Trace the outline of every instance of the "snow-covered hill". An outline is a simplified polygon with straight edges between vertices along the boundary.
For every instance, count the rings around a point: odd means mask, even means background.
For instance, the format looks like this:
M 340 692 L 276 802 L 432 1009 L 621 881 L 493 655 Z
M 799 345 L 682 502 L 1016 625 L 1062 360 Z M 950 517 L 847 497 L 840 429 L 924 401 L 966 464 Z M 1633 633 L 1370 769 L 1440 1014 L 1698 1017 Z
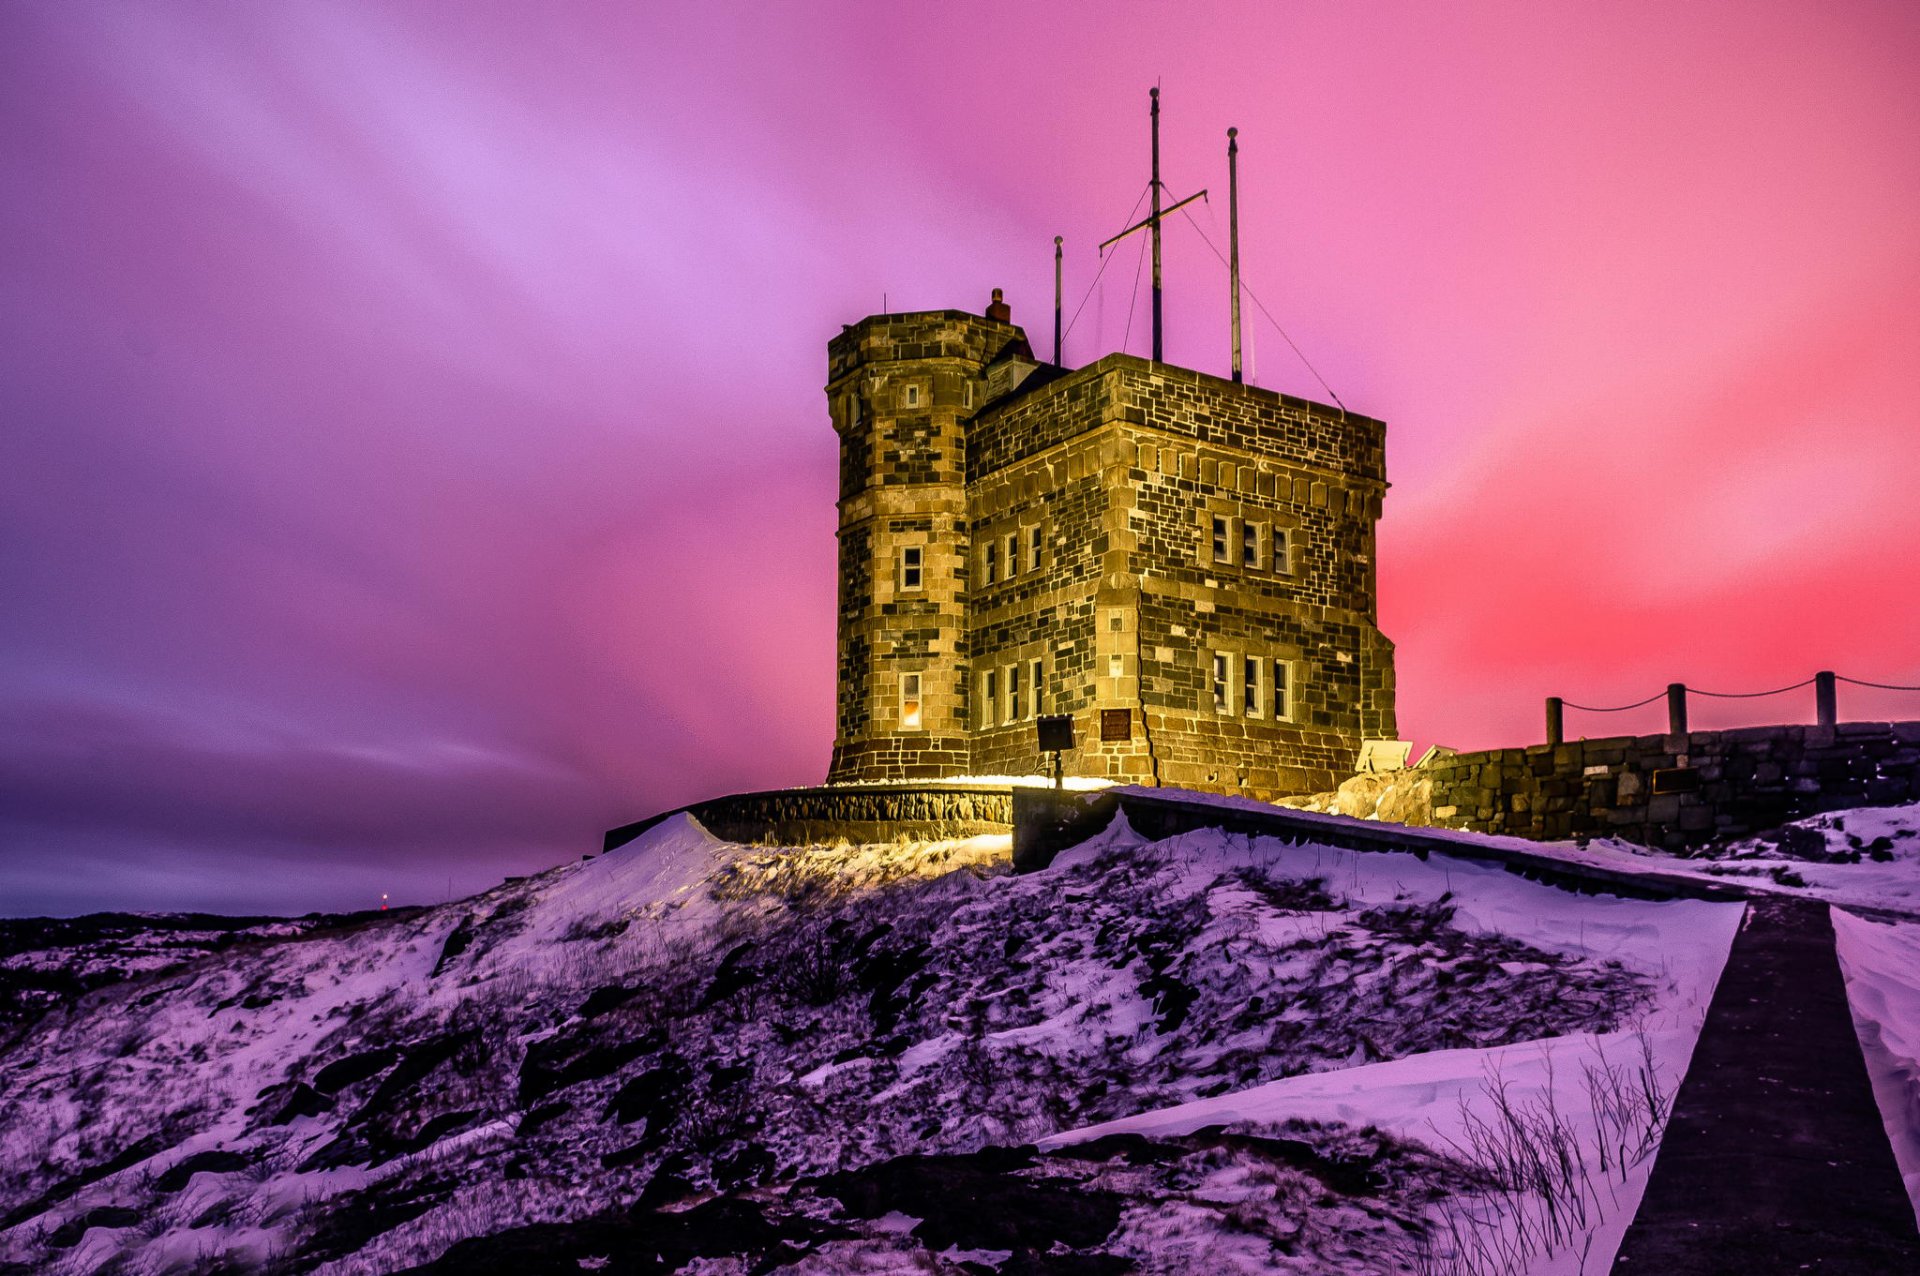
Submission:
M 775 849 L 726 845 L 680 816 L 621 849 L 442 908 L 233 948 L 170 971 L 130 976 L 42 1019 L 0 1060 L 0 1271 L 131 1272 L 955 1271 L 1445 1271 L 1431 1243 L 1500 1191 L 1474 1153 L 1474 1114 L 1546 1101 L 1574 1141 L 1595 1134 L 1650 1141 L 1686 1059 L 1741 910 L 1733 905 L 1575 895 L 1479 864 L 1192 833 L 1148 845 L 1120 824 L 1038 874 L 1011 875 L 1006 840 Z M 1586 1234 L 1602 1236 L 1638 1196 L 1634 1166 L 1610 1165 Z M 1593 1077 L 1651 1087 L 1650 1109 L 1607 1116 Z M 1377 1090 L 1314 1082 L 1334 1073 L 1383 1078 Z

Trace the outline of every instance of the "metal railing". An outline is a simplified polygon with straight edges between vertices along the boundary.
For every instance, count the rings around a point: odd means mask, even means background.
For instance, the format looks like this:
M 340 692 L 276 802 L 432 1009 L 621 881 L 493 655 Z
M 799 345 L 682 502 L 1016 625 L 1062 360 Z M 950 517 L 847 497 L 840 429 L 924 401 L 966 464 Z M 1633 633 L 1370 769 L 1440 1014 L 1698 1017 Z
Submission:
M 1837 683 L 1843 682 L 1863 687 L 1895 691 L 1920 692 L 1920 686 L 1908 686 L 1855 679 L 1825 670 L 1813 676 L 1788 686 L 1750 693 L 1713 692 L 1677 683 L 1669 684 L 1665 690 L 1630 704 L 1600 707 L 1577 704 L 1558 697 L 1547 697 L 1545 703 L 1546 739 L 1549 746 L 1564 743 L 1564 712 L 1568 709 L 1592 713 L 1617 713 L 1639 708 L 1665 697 L 1667 701 L 1669 735 L 1688 734 L 1688 694 L 1718 699 L 1753 699 L 1783 694 L 1812 685 L 1815 689 L 1816 718 L 1819 726 L 1830 727 L 1838 723 Z

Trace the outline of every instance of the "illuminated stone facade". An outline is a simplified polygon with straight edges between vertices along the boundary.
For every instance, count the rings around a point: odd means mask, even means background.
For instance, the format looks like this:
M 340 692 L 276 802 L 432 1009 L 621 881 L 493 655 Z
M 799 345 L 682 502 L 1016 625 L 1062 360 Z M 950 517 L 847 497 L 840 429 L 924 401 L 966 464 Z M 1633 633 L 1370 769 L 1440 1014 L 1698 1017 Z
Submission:
M 1067 755 L 1068 774 L 1267 796 L 1324 791 L 1352 772 L 1362 740 L 1395 736 L 1392 646 L 1377 628 L 1373 535 L 1385 489 L 1381 422 L 1192 371 L 1116 353 L 1072 372 L 1037 362 L 998 299 L 986 317 L 948 311 L 868 317 L 831 341 L 828 401 L 841 446 L 837 728 L 830 781 L 1040 772 L 1035 713 L 1072 713 L 1079 748 Z

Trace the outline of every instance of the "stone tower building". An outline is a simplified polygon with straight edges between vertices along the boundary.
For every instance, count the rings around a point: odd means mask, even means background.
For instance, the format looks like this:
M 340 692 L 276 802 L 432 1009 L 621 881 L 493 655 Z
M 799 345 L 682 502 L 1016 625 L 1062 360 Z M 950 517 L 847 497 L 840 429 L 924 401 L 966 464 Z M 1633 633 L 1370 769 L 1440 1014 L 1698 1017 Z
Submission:
M 1071 713 L 1078 747 L 1066 757 L 1069 774 L 1267 796 L 1327 790 L 1352 771 L 1363 740 L 1395 735 L 1392 645 L 1377 628 L 1374 549 L 1385 484 L 1382 422 L 1177 367 L 1115 353 L 1074 371 L 1038 362 L 997 292 L 984 317 L 953 310 L 874 316 L 846 328 L 830 343 L 827 394 L 840 449 L 837 727 L 830 782 L 1040 771 L 1034 717 Z

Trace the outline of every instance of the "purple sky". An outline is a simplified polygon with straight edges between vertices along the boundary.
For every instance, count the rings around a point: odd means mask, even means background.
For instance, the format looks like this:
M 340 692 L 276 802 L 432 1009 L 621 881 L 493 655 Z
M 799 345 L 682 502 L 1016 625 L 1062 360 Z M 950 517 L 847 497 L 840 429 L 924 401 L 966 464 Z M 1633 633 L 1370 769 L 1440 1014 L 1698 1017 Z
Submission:
M 831 744 L 835 448 L 821 393 L 827 337 L 878 308 L 980 308 L 999 285 L 1044 351 L 1054 233 L 1067 236 L 1070 308 L 1145 181 L 1145 87 L 1163 83 L 1167 183 L 1217 192 L 1198 224 L 1224 241 L 1224 127 L 1240 126 L 1247 279 L 1350 407 L 1388 420 L 1393 491 L 1382 528 L 1382 621 L 1400 648 L 1403 734 L 1467 748 L 1538 740 L 1541 696 L 1618 704 L 1679 678 L 1711 689 L 1762 690 L 1823 669 L 1920 684 L 1920 144 L 1920 8 L 1907 3 L 1510 5 L 126 4 L 17 0 L 0 8 L 0 913 L 190 907 L 294 911 L 437 899 L 595 848 L 602 827 L 712 793 L 819 779 Z M 1168 233 L 1168 358 L 1225 372 L 1225 272 L 1180 220 Z M 1148 340 L 1130 251 L 1117 256 L 1068 340 L 1070 364 Z M 1253 362 L 1261 385 L 1324 399 L 1319 383 L 1256 317 Z M 1806 717 L 1804 694 L 1695 709 L 1703 726 Z M 1842 689 L 1848 715 L 1920 717 L 1920 698 Z M 1570 731 L 1658 730 L 1658 707 Z

